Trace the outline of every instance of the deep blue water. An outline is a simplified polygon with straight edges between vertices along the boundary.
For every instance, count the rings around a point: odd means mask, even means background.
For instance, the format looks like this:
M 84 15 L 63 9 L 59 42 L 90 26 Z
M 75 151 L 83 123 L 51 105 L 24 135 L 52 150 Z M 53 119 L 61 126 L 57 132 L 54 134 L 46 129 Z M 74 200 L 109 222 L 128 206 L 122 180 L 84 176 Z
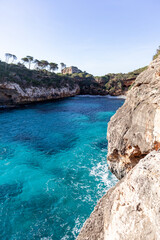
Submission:
M 88 217 L 99 199 L 109 188 L 115 184 L 116 178 L 108 171 L 106 162 L 107 146 L 106 136 L 107 128 L 107 124 L 110 118 L 123 103 L 123 99 L 113 99 L 105 97 L 100 97 L 78 96 L 73 98 L 69 98 L 58 102 L 33 105 L 27 108 L 8 111 L 0 112 L 0 239 L 9 240 L 9 239 L 24 240 L 38 239 L 69 240 L 75 239 L 84 222 Z

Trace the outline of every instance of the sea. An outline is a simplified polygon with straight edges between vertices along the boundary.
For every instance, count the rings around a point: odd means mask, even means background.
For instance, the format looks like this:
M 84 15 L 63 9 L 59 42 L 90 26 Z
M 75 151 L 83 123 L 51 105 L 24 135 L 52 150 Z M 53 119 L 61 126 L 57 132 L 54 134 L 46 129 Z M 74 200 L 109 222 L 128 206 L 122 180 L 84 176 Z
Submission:
M 53 102 L 43 103 L 25 106 L 19 109 L 5 110 L 0 111 L 0 239 L 5 240 L 30 240 L 34 239 L 43 240 L 72 240 L 76 238 L 85 221 L 90 215 L 98 201 L 107 191 L 110 188 L 116 184 L 117 179 L 108 169 L 106 158 L 107 152 L 107 126 L 110 119 L 124 102 L 124 98 L 110 98 L 106 96 L 91 96 L 87 95 L 73 97 Z

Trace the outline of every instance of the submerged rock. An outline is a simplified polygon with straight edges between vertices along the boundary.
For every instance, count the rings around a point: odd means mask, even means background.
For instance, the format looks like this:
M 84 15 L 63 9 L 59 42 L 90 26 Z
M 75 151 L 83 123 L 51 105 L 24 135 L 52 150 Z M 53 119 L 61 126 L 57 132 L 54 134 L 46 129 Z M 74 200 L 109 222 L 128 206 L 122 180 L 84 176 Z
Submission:
M 85 223 L 77 239 L 78 240 L 150 240 L 156 240 L 160 239 L 160 169 L 160 152 L 153 151 L 144 158 L 120 181 L 112 188 L 108 191 L 98 203 L 90 217 Z
M 108 139 L 108 162 L 110 170 L 120 179 L 126 175 L 139 161 L 139 160 L 145 156 L 154 149 L 157 150 L 160 148 L 160 57 L 151 62 L 147 70 L 141 73 L 137 78 L 134 85 L 127 95 L 127 98 L 124 104 L 116 113 L 111 119 L 108 126 L 108 131 L 107 135 Z

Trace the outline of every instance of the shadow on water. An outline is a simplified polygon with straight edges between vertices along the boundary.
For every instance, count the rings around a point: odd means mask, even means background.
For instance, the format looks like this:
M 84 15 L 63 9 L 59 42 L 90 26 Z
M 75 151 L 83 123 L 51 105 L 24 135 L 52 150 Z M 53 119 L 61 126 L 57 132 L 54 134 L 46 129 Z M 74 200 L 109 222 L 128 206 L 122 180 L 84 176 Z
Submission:
M 6 201 L 4 200 L 9 199 L 17 196 L 22 193 L 23 187 L 24 186 L 20 183 L 16 183 L 12 184 L 6 184 L 0 185 L 0 201 Z
M 70 133 L 68 137 L 68 134 L 63 134 L 61 139 L 56 139 L 56 137 L 51 138 L 53 139 L 48 139 L 42 136 L 43 137 L 36 137 L 31 135 L 25 134 L 20 134 L 22 133 L 18 134 L 14 137 L 13 136 L 13 141 L 14 141 L 25 144 L 25 145 L 33 148 L 37 151 L 43 152 L 44 154 L 48 155 L 52 155 L 56 154 L 60 152 L 66 151 L 72 148 L 76 145 L 78 138 L 75 133 Z
M 87 96 L 82 97 L 76 96 L 77 97 L 47 103 L 24 106 L 23 108 L 9 111 L 0 112 L 0 161 L 0 168 L 2 173 L 0 177 L 0 182 L 8 184 L 0 184 L 0 239 L 14 239 L 19 240 L 24 239 L 28 240 L 33 239 L 66 239 L 75 240 L 80 228 L 93 209 L 97 201 L 110 186 L 116 182 L 106 168 L 106 151 L 107 147 L 106 134 L 107 123 L 112 115 L 122 105 L 123 100 L 109 99 L 105 97 L 96 97 L 92 98 Z
M 100 140 L 95 142 L 94 144 L 93 142 L 93 145 L 101 150 L 106 150 L 108 145 L 108 143 L 107 139 L 100 139 Z

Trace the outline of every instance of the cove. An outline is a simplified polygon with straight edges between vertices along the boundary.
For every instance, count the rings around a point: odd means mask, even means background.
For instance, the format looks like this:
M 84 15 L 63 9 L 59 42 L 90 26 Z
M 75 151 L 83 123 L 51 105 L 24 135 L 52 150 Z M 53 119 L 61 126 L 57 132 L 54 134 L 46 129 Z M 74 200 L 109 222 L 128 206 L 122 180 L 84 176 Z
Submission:
M 108 171 L 106 159 L 107 151 L 107 142 L 106 138 L 107 128 L 107 124 L 112 116 L 119 107 L 123 104 L 124 100 L 98 96 L 78 96 L 51 103 L 36 104 L 22 109 L 0 112 L 0 239 L 14 239 L 18 240 L 23 239 L 52 239 L 56 240 L 63 239 L 75 239 L 78 234 L 81 227 L 92 211 L 98 200 L 103 196 L 106 191 L 116 183 L 116 178 Z

